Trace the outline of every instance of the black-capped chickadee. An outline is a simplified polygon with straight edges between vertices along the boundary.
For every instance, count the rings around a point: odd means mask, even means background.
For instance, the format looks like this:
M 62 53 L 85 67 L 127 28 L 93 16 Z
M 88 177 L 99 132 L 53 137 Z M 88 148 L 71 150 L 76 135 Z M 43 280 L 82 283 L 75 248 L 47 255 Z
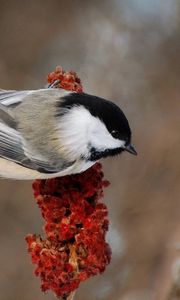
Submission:
M 111 102 L 98 97 L 82 93 L 70 92 L 60 89 L 50 88 L 32 91 L 10 91 L 0 90 L 0 177 L 15 179 L 25 179 L 50 178 L 83 172 L 100 159 L 105 157 L 117 155 L 123 151 L 127 151 L 133 154 L 137 154 L 131 143 L 131 131 L 127 120 L 123 112 L 118 106 Z

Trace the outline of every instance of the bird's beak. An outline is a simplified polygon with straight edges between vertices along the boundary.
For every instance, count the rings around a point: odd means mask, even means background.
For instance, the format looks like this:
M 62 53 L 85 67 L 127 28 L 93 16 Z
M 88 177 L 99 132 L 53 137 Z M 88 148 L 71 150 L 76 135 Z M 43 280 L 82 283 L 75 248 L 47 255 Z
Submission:
M 137 153 L 134 147 L 130 144 L 125 147 L 125 151 L 126 151 L 134 155 L 137 155 Z

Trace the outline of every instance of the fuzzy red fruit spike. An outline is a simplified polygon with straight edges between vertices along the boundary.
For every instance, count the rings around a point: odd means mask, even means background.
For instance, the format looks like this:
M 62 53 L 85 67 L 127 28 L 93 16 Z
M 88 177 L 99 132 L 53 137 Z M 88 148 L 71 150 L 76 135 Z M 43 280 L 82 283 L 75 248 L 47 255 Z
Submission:
M 103 179 L 102 167 L 100 163 L 96 164 L 83 173 L 79 174 L 46 180 L 35 180 L 33 183 L 34 196 L 40 209 L 45 222 L 44 228 L 45 236 L 44 240 L 40 236 L 32 235 L 28 235 L 26 239 L 28 246 L 28 250 L 31 255 L 32 261 L 36 266 L 35 275 L 40 277 L 42 291 L 52 290 L 57 297 L 62 297 L 66 299 L 70 293 L 77 289 L 81 281 L 85 280 L 92 276 L 102 273 L 110 262 L 111 256 L 111 250 L 105 239 L 109 222 L 107 217 L 108 213 L 107 208 L 100 200 L 103 196 L 103 188 L 108 186 L 109 182 Z M 60 80 L 59 87 L 82 92 L 82 88 L 81 83 L 75 72 L 65 72 L 61 67 L 57 67 L 56 70 L 48 75 L 48 82 L 52 84 L 55 80 Z
M 51 84 L 57 80 L 61 81 L 60 82 L 57 86 L 57 88 L 61 88 L 66 90 L 80 92 L 78 93 L 83 92 L 83 90 L 80 79 L 75 72 L 71 71 L 67 72 L 63 70 L 60 66 L 56 67 L 55 71 L 51 72 L 47 77 L 47 80 L 49 84 Z

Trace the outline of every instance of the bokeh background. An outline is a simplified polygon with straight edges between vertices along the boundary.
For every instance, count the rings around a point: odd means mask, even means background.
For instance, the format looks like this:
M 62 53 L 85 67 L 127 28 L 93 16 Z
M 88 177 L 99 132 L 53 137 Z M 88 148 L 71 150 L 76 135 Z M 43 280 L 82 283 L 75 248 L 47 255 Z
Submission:
M 0 87 L 4 89 L 35 89 L 44 86 L 47 73 L 54 69 L 56 65 L 62 65 L 65 70 L 76 70 L 82 80 L 86 92 L 108 98 L 116 102 L 124 110 L 130 121 L 133 133 L 133 142 L 139 154 L 136 158 L 125 153 L 121 157 L 103 161 L 105 176 L 111 181 L 111 185 L 106 192 L 105 201 L 108 206 L 111 224 L 108 239 L 113 249 L 113 258 L 105 273 L 82 284 L 76 296 L 76 300 L 180 300 L 180 199 L 180 99 L 180 0 L 75 0 L 71 1 L 51 0 L 0 0 Z M 26 249 L 24 236 L 29 233 L 40 233 L 42 222 L 39 211 L 32 196 L 31 182 L 0 180 L 0 300 L 49 300 L 55 298 L 51 293 L 41 294 L 39 280 L 33 274 L 33 267 Z

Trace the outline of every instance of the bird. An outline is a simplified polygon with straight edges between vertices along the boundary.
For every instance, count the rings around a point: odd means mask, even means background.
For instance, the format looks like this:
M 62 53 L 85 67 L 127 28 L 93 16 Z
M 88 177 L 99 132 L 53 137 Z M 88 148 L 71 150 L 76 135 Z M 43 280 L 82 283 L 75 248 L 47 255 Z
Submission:
M 34 90 L 24 90 L 20 91 L 12 90 L 0 90 L 0 178 L 23 180 L 45 179 L 64 176 L 83 172 L 89 168 L 98 161 L 103 158 L 115 156 L 125 151 L 135 155 L 138 154 L 131 143 L 131 130 L 127 118 L 121 109 L 113 102 L 97 96 L 54 88 L 53 87 Z

